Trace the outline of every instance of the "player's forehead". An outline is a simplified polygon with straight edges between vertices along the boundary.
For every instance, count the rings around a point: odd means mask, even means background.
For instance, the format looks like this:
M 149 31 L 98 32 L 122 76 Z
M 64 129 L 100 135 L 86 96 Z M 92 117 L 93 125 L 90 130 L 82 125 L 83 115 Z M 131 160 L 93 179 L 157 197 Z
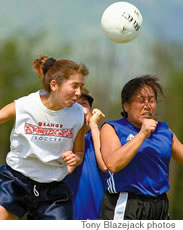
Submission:
M 141 96 L 155 96 L 155 93 L 153 89 L 151 88 L 153 87 L 147 86 L 143 86 L 145 87 L 138 88 L 134 93 L 132 96 L 136 96 L 134 97 Z
M 130 102 L 135 101 L 139 99 L 145 99 L 145 98 L 149 99 L 154 98 L 155 100 L 156 96 L 155 98 L 155 93 L 153 89 L 149 86 L 145 86 L 141 88 L 138 88 L 131 97 L 130 100 Z

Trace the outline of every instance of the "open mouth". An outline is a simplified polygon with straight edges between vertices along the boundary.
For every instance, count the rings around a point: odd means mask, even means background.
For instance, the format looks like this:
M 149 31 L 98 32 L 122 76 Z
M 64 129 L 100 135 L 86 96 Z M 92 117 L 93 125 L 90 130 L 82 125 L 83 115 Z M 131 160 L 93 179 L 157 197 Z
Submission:
M 152 113 L 148 112 L 144 113 L 143 112 L 143 116 L 147 118 L 151 118 L 152 117 Z

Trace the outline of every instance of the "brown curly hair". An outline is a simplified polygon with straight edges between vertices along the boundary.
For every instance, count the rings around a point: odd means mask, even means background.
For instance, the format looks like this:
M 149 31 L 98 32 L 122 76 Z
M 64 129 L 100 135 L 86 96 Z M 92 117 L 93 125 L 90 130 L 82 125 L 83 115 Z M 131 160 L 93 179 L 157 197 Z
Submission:
M 42 80 L 43 88 L 49 92 L 51 91 L 50 84 L 51 80 L 56 80 L 57 84 L 61 85 L 63 81 L 69 79 L 70 76 L 76 73 L 82 74 L 83 76 L 87 76 L 89 73 L 87 66 L 83 64 L 79 64 L 73 61 L 65 59 L 55 60 L 54 58 L 47 56 L 40 56 L 40 57 L 33 60 L 32 64 L 33 68 L 38 74 L 38 75 Z

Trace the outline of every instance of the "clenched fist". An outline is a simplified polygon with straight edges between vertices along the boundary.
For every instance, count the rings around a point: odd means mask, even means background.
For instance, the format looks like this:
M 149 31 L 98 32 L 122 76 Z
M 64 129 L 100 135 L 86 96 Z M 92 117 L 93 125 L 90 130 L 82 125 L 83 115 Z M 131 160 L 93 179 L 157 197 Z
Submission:
M 158 123 L 158 122 L 153 119 L 144 119 L 144 120 L 142 124 L 141 129 L 140 131 L 142 135 L 143 134 L 145 138 L 148 138 L 150 136 L 151 132 L 155 131 L 156 127 Z
M 75 154 L 71 151 L 67 151 L 62 154 L 62 158 L 66 164 L 67 166 L 68 172 L 69 174 L 72 173 L 72 172 L 80 162 L 80 160 L 76 154 Z
M 92 115 L 89 120 L 89 122 L 93 122 L 97 124 L 98 124 L 103 120 L 105 116 L 102 112 L 102 111 L 96 108 L 94 110 L 93 108 Z

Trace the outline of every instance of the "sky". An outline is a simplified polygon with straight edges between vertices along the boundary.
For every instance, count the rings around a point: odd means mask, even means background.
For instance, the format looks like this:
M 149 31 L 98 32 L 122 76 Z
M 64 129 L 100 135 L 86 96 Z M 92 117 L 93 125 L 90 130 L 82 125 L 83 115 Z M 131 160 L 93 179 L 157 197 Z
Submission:
M 105 8 L 117 1 L 109 0 L 30 0 L 32 1 L 24 0 L 8 0 L 4 1 L 0 0 L 1 4 L 0 11 L 0 38 L 5 38 L 16 31 L 24 30 L 29 34 L 33 34 L 43 30 L 48 31 L 50 37 L 58 41 L 63 39 L 67 39 L 74 42 L 92 39 L 103 39 L 104 37 L 103 32 L 102 34 L 100 23 L 101 17 Z M 160 37 L 173 41 L 179 41 L 183 40 L 183 32 L 182 28 L 183 16 L 183 0 L 129 0 L 128 2 L 133 4 L 140 10 L 144 20 L 143 25 L 143 35 L 148 38 L 153 39 Z
M 73 45 L 75 49 L 70 58 L 79 62 L 86 63 L 90 70 L 90 73 L 95 77 L 89 78 L 89 84 L 95 86 L 100 71 L 104 72 L 105 65 L 107 65 L 105 58 L 114 52 L 115 63 L 112 77 L 114 78 L 113 85 L 113 94 L 115 98 L 116 89 L 119 85 L 119 81 L 125 81 L 132 77 L 146 73 L 150 73 L 154 74 L 156 70 L 156 61 L 153 55 L 153 45 L 159 40 L 173 43 L 177 42 L 182 44 L 183 40 L 183 31 L 182 27 L 183 19 L 183 0 L 129 0 L 128 2 L 135 5 L 140 11 L 143 18 L 143 22 L 141 32 L 134 41 L 126 44 L 117 44 L 106 38 L 101 28 L 101 18 L 104 11 L 107 7 L 117 1 L 111 0 L 22 0 L 8 0 L 4 1 L 0 0 L 1 5 L 0 10 L 0 40 L 5 39 L 16 33 L 20 39 L 26 35 L 36 36 L 39 32 L 46 32 L 45 41 L 35 49 L 33 55 L 46 54 L 50 56 L 48 49 L 55 50 L 58 46 L 66 41 Z M 91 61 L 96 55 L 100 55 L 100 63 L 96 67 L 96 63 Z M 121 80 L 121 71 L 125 77 Z M 59 52 L 59 58 L 62 58 L 62 54 Z M 45 46 L 47 50 L 45 54 Z M 102 64 L 104 67 L 100 67 Z

